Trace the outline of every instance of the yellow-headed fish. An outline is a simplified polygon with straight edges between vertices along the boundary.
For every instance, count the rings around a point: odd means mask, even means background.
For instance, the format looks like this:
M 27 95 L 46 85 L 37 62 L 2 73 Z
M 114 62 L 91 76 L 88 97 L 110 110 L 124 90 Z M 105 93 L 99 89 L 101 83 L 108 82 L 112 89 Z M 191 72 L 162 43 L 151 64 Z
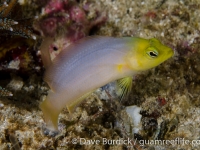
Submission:
M 50 67 L 46 69 L 45 76 L 45 80 L 48 84 L 52 90 L 48 94 L 47 98 L 41 103 L 40 108 L 42 109 L 46 123 L 48 128 L 52 130 L 58 130 L 58 118 L 59 114 L 66 105 L 70 113 L 76 105 L 82 101 L 84 97 L 96 89 L 103 86 L 112 81 L 122 79 L 119 83 L 120 87 L 124 87 L 124 93 L 131 89 L 127 87 L 127 82 L 131 83 L 130 77 L 138 73 L 138 72 L 152 68 L 158 65 L 173 56 L 174 52 L 172 49 L 164 45 L 154 38 L 150 39 L 146 39 L 135 37 L 124 37 L 120 38 L 106 37 L 95 36 L 97 37 L 88 37 L 81 40 L 71 45 L 66 49 L 61 51 L 59 55 L 55 59 Z

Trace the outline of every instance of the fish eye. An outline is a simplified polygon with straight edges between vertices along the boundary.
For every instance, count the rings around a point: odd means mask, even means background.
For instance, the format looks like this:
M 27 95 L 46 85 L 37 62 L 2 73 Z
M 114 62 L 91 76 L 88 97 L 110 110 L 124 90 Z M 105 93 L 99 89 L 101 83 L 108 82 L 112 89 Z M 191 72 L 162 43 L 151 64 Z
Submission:
M 55 45 L 53 48 L 54 51 L 57 51 L 58 49 Z
M 158 56 L 158 52 L 155 50 L 149 50 L 151 51 L 147 51 L 147 54 L 152 58 L 154 58 Z
M 157 57 L 158 54 L 154 51 L 150 51 L 149 54 L 152 58 Z

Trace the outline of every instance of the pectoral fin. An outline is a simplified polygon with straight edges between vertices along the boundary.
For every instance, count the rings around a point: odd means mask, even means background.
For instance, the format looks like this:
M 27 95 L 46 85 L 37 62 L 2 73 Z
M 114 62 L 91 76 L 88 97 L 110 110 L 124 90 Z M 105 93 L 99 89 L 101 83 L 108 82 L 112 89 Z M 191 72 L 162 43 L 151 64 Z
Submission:
M 132 77 L 127 77 L 117 80 L 117 85 L 119 89 L 118 90 L 119 95 L 120 99 L 121 100 L 130 93 L 130 92 L 132 88 Z

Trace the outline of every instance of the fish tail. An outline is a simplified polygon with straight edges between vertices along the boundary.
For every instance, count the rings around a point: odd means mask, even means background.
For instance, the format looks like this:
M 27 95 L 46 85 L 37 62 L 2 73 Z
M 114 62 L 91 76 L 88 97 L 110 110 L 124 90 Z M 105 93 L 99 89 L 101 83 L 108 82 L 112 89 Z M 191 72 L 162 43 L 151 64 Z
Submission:
M 58 131 L 58 118 L 60 111 L 61 110 L 56 110 L 56 109 L 51 101 L 47 99 L 45 99 L 42 103 L 41 101 L 40 108 L 42 110 L 44 117 L 45 123 L 46 121 L 47 128 L 54 131 Z

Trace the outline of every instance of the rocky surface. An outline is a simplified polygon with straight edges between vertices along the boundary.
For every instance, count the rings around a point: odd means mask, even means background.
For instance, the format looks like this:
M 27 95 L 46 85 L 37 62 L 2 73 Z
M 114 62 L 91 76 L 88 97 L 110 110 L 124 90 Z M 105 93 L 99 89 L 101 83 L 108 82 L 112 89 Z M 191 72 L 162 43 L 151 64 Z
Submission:
M 199 64 L 200 60 L 199 39 L 199 27 L 200 2 L 196 0 L 175 1 L 171 0 L 151 0 L 147 1 L 135 0 L 101 0 L 97 1 L 93 0 L 84 0 L 79 2 L 79 7 L 88 6 L 94 9 L 106 12 L 107 22 L 100 27 L 87 34 L 114 36 L 139 36 L 145 38 L 150 38 L 155 37 L 174 49 L 176 53 L 174 57 L 157 67 L 134 77 L 132 91 L 130 95 L 120 103 L 117 99 L 110 97 L 103 92 L 97 92 L 93 94 L 81 105 L 76 110 L 70 117 L 66 108 L 60 113 L 59 124 L 60 134 L 46 134 L 42 113 L 38 106 L 47 94 L 49 87 L 42 81 L 42 65 L 38 69 L 38 64 L 31 68 L 31 73 L 22 76 L 23 71 L 18 73 L 20 65 L 15 66 L 15 61 L 11 63 L 14 67 L 12 71 L 4 69 L 8 66 L 3 63 L 4 67 L 1 74 L 0 86 L 11 92 L 14 96 L 0 94 L 0 149 L 5 150 L 13 149 L 32 150 L 55 149 L 60 150 L 71 149 L 94 149 L 99 150 L 107 149 L 111 150 L 138 149 L 161 150 L 176 149 L 199 149 L 200 145 L 200 127 L 199 123 L 200 119 L 200 98 L 199 94 L 200 88 L 200 80 L 199 76 L 200 70 Z M 134 124 L 127 113 L 125 113 L 124 107 L 135 105 L 141 108 L 140 114 L 142 115 L 140 126 L 142 127 L 137 133 L 133 134 L 129 129 L 134 128 Z M 30 2 L 20 1 L 21 5 L 25 3 L 26 12 L 30 12 L 29 16 L 39 15 L 46 2 L 40 3 L 32 0 L 33 8 L 30 7 Z M 110 140 L 122 140 L 132 139 L 131 144 L 122 143 L 108 144 L 102 142 L 103 138 Z M 155 140 L 169 140 L 175 143 L 155 143 Z M 93 11 L 87 14 L 87 18 L 94 17 Z M 100 144 L 91 144 L 92 140 L 100 141 Z M 183 140 L 189 140 L 190 143 L 183 143 Z M 30 58 L 30 54 L 22 58 Z M 3 52 L 1 52 L 1 57 L 4 57 Z M 34 50 L 38 50 L 37 44 Z M 100 97 L 97 93 L 103 93 Z M 40 39 L 39 34 L 37 38 Z

